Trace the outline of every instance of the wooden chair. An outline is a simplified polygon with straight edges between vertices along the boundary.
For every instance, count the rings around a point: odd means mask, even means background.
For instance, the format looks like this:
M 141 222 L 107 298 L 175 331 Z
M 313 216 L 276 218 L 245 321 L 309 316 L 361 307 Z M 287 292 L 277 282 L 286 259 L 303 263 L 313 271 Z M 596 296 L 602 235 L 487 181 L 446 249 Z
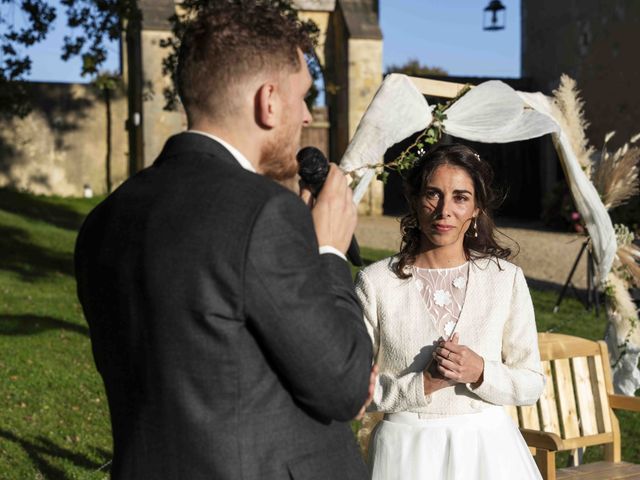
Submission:
M 518 425 L 533 454 L 544 480 L 567 479 L 594 480 L 617 479 L 640 479 L 640 466 L 621 461 L 620 425 L 612 409 L 640 411 L 640 398 L 616 395 L 613 391 L 607 346 L 602 340 L 597 342 L 562 334 L 542 333 L 538 337 L 542 363 L 546 378 L 545 390 L 536 405 L 524 407 L 506 407 Z M 595 445 L 604 445 L 604 461 L 556 470 L 556 451 L 574 451 L 573 459 L 577 459 L 576 450 Z

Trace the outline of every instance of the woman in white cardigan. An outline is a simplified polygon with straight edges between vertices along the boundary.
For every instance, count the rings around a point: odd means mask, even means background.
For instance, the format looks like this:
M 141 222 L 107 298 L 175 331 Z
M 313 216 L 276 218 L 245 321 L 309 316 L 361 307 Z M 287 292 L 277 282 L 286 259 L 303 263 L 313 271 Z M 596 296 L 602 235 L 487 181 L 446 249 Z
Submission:
M 538 479 L 540 475 L 525 443 L 503 405 L 527 405 L 535 403 L 543 390 L 544 378 L 541 372 L 533 307 L 522 270 L 506 260 L 511 251 L 499 246 L 494 237 L 494 225 L 488 213 L 494 199 L 490 186 L 492 175 L 489 165 L 467 146 L 449 145 L 436 148 L 420 159 L 405 180 L 405 192 L 410 210 L 401 223 L 403 238 L 400 254 L 365 267 L 357 276 L 356 288 L 374 346 L 379 373 L 370 410 L 386 413 L 374 431 L 369 448 L 373 480 Z

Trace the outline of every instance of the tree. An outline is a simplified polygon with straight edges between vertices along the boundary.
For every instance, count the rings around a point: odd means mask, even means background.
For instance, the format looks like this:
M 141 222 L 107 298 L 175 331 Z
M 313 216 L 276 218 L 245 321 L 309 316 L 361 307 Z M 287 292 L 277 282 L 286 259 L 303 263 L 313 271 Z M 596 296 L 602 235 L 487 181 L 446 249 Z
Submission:
M 112 189 L 111 159 L 112 155 L 112 135 L 113 125 L 111 109 L 112 103 L 112 98 L 115 92 L 122 87 L 122 80 L 121 76 L 115 73 L 107 72 L 102 72 L 96 76 L 93 85 L 101 92 L 105 103 L 106 125 L 106 136 L 105 177 L 107 193 L 111 193 Z
M 24 14 L 27 23 L 22 27 L 11 23 L 7 18 L 0 16 L 0 114 L 24 116 L 31 110 L 23 81 L 30 71 L 32 62 L 28 54 L 23 52 L 26 48 L 44 40 L 49 32 L 54 21 L 62 9 L 72 33 L 64 38 L 64 43 L 61 54 L 63 61 L 78 55 L 82 60 L 81 76 L 96 76 L 107 57 L 106 41 L 120 39 L 127 22 L 140 16 L 136 0 L 60 0 L 61 7 L 57 8 L 43 0 L 0 0 L 0 6 L 7 5 L 20 9 Z
M 137 0 L 60 0 L 60 8 L 53 6 L 46 0 L 0 0 L 0 7 L 8 5 L 23 12 L 26 19 L 25 26 L 12 25 L 4 16 L 0 16 L 0 115 L 24 116 L 30 112 L 29 100 L 23 82 L 31 69 L 31 59 L 24 49 L 44 40 L 49 32 L 53 23 L 60 13 L 64 14 L 72 34 L 65 37 L 61 55 L 63 61 L 79 55 L 82 60 L 82 76 L 97 76 L 107 56 L 106 42 L 121 39 L 128 24 L 139 22 L 141 16 Z M 173 77 L 177 60 L 177 52 L 186 20 L 212 3 L 222 1 L 232 3 L 242 2 L 248 0 L 183 0 L 180 5 L 181 14 L 172 16 L 174 37 L 164 40 L 163 45 L 169 51 L 163 62 L 164 73 Z M 279 7 L 284 15 L 297 17 L 297 12 L 289 0 L 261 0 Z M 174 87 L 164 91 L 168 109 L 175 109 L 178 96 Z M 311 20 L 302 23 L 313 37 L 317 36 L 318 28 Z
M 422 65 L 418 59 L 413 58 L 408 60 L 405 64 L 399 66 L 397 65 L 390 65 L 386 70 L 386 74 L 395 73 L 401 73 L 406 75 L 419 77 L 432 76 L 447 76 L 449 73 L 440 67 L 431 67 L 426 65 Z

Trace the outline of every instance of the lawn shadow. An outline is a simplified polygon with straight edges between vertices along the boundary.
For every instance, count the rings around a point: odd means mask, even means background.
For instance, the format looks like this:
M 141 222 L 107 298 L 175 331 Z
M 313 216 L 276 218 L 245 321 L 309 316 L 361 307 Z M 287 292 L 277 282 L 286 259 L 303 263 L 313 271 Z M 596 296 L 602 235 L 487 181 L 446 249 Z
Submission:
M 52 203 L 47 198 L 43 197 L 25 194 L 8 189 L 0 189 L 0 209 L 18 215 L 24 216 L 35 220 L 39 220 L 53 225 L 57 227 L 75 231 L 78 230 L 85 216 L 70 208 Z
M 25 281 L 32 281 L 43 278 L 53 274 L 73 275 L 73 259 L 71 253 L 63 253 L 47 249 L 33 244 L 27 231 L 17 228 L 0 225 L 0 261 L 0 270 L 12 271 L 22 276 Z
M 535 279 L 527 276 L 526 280 L 529 287 L 534 290 L 555 292 L 559 295 L 563 288 L 563 285 L 545 280 Z M 564 298 L 574 298 L 584 304 L 587 302 L 588 291 L 585 289 L 575 287 L 573 284 L 569 284 L 565 293 Z
M 21 439 L 12 432 L 6 430 L 0 429 L 0 438 L 3 438 L 20 446 L 27 454 L 33 464 L 44 478 L 52 480 L 64 480 L 77 477 L 69 475 L 59 467 L 52 465 L 51 457 L 67 460 L 71 462 L 76 466 L 95 473 L 99 470 L 106 473 L 110 470 L 105 466 L 110 460 L 112 456 L 100 448 L 92 448 L 93 452 L 101 458 L 97 462 L 86 456 L 55 444 L 41 435 L 34 440 Z
M 49 330 L 64 330 L 80 334 L 85 336 L 89 336 L 89 330 L 87 326 L 81 325 L 47 316 L 28 315 L 16 315 L 4 314 L 0 316 L 0 335 L 10 336 L 31 335 L 37 334 Z

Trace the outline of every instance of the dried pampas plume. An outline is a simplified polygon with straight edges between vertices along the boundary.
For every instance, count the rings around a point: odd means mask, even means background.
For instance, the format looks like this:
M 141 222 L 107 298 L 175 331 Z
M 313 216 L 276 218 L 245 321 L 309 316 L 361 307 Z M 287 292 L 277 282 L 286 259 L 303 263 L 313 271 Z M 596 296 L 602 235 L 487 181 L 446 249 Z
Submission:
M 606 135 L 601 155 L 594 163 L 591 175 L 592 182 L 599 193 L 606 208 L 610 210 L 625 203 L 640 192 L 639 172 L 640 148 L 631 146 L 640 138 L 640 134 L 633 137 L 620 148 L 613 153 L 606 151 L 607 143 L 616 132 L 610 132 Z
M 577 88 L 575 80 L 565 74 L 561 76 L 559 87 L 553 91 L 554 101 L 552 108 L 552 113 L 556 121 L 558 122 L 569 139 L 572 147 L 581 166 L 588 176 L 591 165 L 591 156 L 595 153 L 595 149 L 589 145 L 585 132 L 589 124 L 585 118 L 584 113 L 584 102 L 580 97 L 580 93 Z
M 613 273 L 621 277 L 627 284 L 627 288 L 632 285 L 640 289 L 640 265 L 637 263 L 640 262 L 640 248 L 634 243 L 635 235 L 626 225 L 615 224 L 616 240 L 618 247 L 616 254 Z
M 357 438 L 363 457 L 366 461 L 369 457 L 369 447 L 372 433 L 376 426 L 383 418 L 383 414 L 379 412 L 367 412 L 362 420 L 361 427 L 358 431 Z
M 628 245 L 625 245 L 618 248 L 617 253 L 618 258 L 621 264 L 630 278 L 630 283 L 634 285 L 636 288 L 640 288 L 640 265 L 637 263 L 640 262 L 640 248 L 632 243 Z

